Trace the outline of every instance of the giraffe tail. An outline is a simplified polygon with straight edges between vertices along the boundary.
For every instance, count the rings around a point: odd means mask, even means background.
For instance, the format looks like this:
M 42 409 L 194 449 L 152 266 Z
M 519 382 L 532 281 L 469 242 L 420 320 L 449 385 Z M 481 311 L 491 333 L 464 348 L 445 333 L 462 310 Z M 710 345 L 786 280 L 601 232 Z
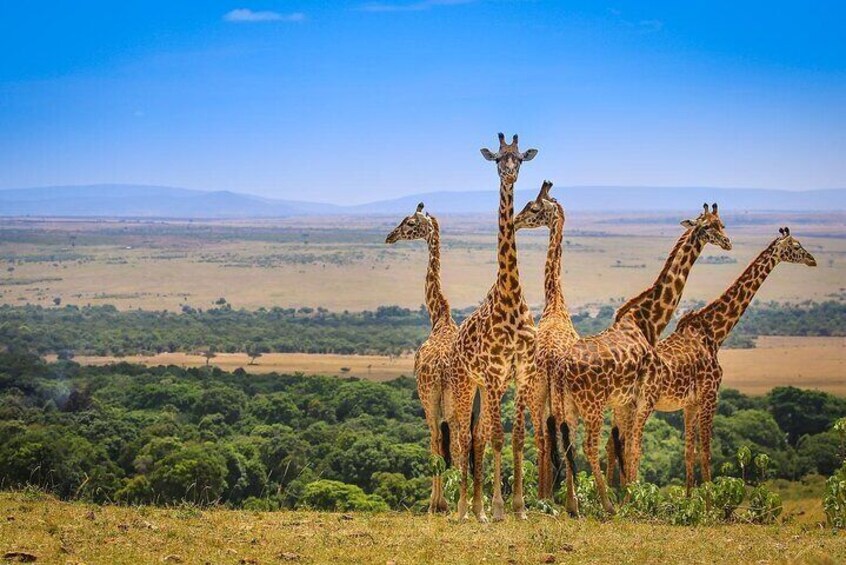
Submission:
M 440 422 L 441 438 L 441 446 L 446 468 L 448 469 L 452 465 L 450 446 L 450 430 L 449 423 L 445 421 Z
M 475 441 L 474 437 L 481 410 L 481 391 L 477 387 L 475 394 L 471 413 L 470 432 L 470 441 L 469 468 L 470 475 L 474 475 L 476 464 L 482 462 L 477 462 L 475 456 Z
M 553 481 L 553 493 L 557 490 L 560 485 L 560 478 L 561 458 L 560 453 L 558 448 L 557 433 L 554 416 L 549 416 L 546 421 L 547 431 L 547 442 L 549 446 L 548 450 L 552 473 Z
M 566 459 L 570 469 L 570 473 L 574 476 L 576 475 L 576 469 L 574 453 L 574 447 L 571 442 L 570 435 L 570 429 L 567 422 L 563 422 L 561 426 L 562 439 L 564 446 Z
M 619 429 L 617 426 L 612 426 L 611 435 L 614 447 L 616 453 L 617 463 L 619 467 L 621 477 L 625 477 L 625 471 L 623 447 Z M 610 465 L 613 463 L 609 461 L 608 464 Z

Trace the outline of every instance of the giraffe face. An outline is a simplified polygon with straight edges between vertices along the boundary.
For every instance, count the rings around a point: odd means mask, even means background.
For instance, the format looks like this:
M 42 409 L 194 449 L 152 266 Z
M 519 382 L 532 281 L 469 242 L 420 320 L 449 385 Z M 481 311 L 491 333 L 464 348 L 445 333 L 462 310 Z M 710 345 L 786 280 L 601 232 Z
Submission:
M 434 229 L 434 225 L 431 218 L 428 214 L 423 212 L 423 203 L 420 203 L 414 213 L 403 219 L 400 223 L 386 238 L 386 243 L 391 244 L 395 243 L 400 240 L 413 240 L 420 239 L 428 241 Z
M 696 219 L 683 221 L 681 225 L 687 228 L 694 230 L 694 235 L 706 244 L 710 243 L 728 251 L 732 249 L 732 245 L 731 241 L 724 231 L 725 226 L 722 221 L 719 214 L 716 202 L 709 211 L 707 203 L 704 206 L 704 210 Z
M 552 187 L 552 183 L 545 180 L 539 194 L 535 199 L 527 203 L 523 209 L 515 218 L 515 230 L 536 228 L 545 226 L 551 228 L 559 218 L 563 220 L 564 216 L 563 208 L 558 204 L 556 200 L 549 195 L 549 191 Z
M 525 152 L 521 153 L 518 148 L 518 136 L 514 134 L 512 144 L 505 144 L 505 135 L 499 132 L 500 149 L 495 153 L 486 148 L 481 149 L 482 156 L 487 160 L 496 162 L 498 173 L 502 181 L 511 184 L 516 182 L 522 162 L 529 161 L 535 157 L 537 153 L 537 149 L 531 149 Z
M 782 233 L 776 244 L 776 255 L 780 261 L 792 263 L 802 264 L 813 267 L 817 265 L 816 261 L 812 254 L 805 250 L 799 241 L 789 234 L 788 230 Z

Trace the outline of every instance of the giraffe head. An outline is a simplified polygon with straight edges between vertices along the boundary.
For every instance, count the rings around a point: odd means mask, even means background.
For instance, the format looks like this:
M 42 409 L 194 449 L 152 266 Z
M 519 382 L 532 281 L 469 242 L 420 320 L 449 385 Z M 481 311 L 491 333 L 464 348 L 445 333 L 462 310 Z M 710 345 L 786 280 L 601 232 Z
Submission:
M 792 236 L 788 227 L 779 228 L 780 235 L 774 243 L 775 247 L 775 256 L 781 261 L 786 262 L 803 264 L 813 267 L 817 265 L 816 261 L 812 254 L 805 250 L 801 243 Z
M 564 211 L 562 206 L 558 203 L 556 199 L 550 196 L 549 192 L 552 187 L 552 181 L 545 180 L 536 199 L 529 201 L 515 219 L 515 229 L 536 228 L 543 226 L 552 227 L 556 221 L 564 218 Z
M 681 222 L 682 226 L 689 229 L 694 230 L 693 236 L 706 243 L 710 243 L 718 246 L 725 250 L 732 250 L 732 244 L 729 238 L 724 231 L 725 226 L 720 218 L 718 210 L 718 206 L 715 202 L 709 211 L 708 203 L 703 204 L 703 211 L 697 218 L 685 220 Z
M 538 152 L 538 149 L 530 149 L 525 152 L 521 153 L 518 148 L 518 135 L 513 135 L 512 143 L 506 144 L 504 133 L 499 133 L 499 150 L 495 153 L 486 148 L 482 148 L 481 152 L 485 159 L 496 162 L 499 175 L 502 181 L 509 183 L 515 183 L 519 172 L 520 167 L 523 161 L 529 161 L 535 157 Z
M 424 204 L 419 203 L 415 212 L 403 219 L 400 223 L 386 238 L 386 243 L 392 244 L 400 240 L 413 240 L 420 239 L 428 241 L 435 228 L 433 220 L 428 213 L 423 212 Z

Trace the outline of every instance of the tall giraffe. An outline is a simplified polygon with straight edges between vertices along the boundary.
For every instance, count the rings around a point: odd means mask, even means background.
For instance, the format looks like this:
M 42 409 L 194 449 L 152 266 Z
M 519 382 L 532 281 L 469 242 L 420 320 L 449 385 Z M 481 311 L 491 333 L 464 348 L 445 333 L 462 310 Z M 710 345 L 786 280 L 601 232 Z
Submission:
M 440 230 L 438 221 L 435 217 L 423 212 L 424 205 L 421 201 L 414 213 L 404 219 L 386 238 L 386 243 L 392 244 L 400 240 L 425 240 L 428 246 L 429 258 L 425 284 L 426 306 L 429 313 L 432 328 L 428 337 L 416 352 L 414 362 L 414 372 L 417 382 L 418 395 L 421 401 L 430 433 L 430 450 L 433 455 L 443 457 L 446 463 L 450 464 L 455 448 L 450 446 L 452 422 L 451 395 L 448 385 L 448 377 L 452 352 L 459 328 L 452 317 L 449 303 L 442 291 L 440 272 Z M 443 491 L 442 477 L 438 469 L 433 476 L 429 513 L 448 512 L 448 507 Z
M 606 511 L 613 514 L 614 508 L 608 497 L 599 462 L 598 444 L 606 406 L 612 407 L 622 430 L 627 430 L 629 435 L 626 439 L 626 476 L 635 479 L 643 426 L 655 401 L 660 383 L 660 374 L 654 348 L 660 335 L 677 307 L 690 270 L 706 244 L 713 243 L 725 249 L 732 248 L 715 204 L 710 212 L 706 203 L 703 213 L 695 219 L 681 222 L 686 229 L 673 248 L 654 284 L 622 306 L 616 313 L 614 323 L 600 334 L 578 339 L 565 353 L 556 370 L 554 395 L 559 399 L 553 404 L 567 407 L 565 413 L 556 413 L 556 422 L 570 434 L 561 433 L 566 444 L 572 443 L 576 425 L 575 414 L 581 416 L 585 424 L 584 452 L 593 472 L 599 496 Z
M 817 261 L 790 233 L 789 227 L 779 229 L 780 235 L 763 250 L 721 296 L 703 308 L 684 314 L 672 334 L 659 342 L 656 350 L 665 373 L 655 410 L 665 412 L 684 410 L 685 438 L 686 486 L 689 494 L 694 485 L 694 471 L 697 434 L 700 447 L 700 461 L 703 483 L 711 480 L 710 466 L 712 428 L 722 376 L 722 370 L 718 358 L 719 349 L 744 313 L 764 281 L 780 262 L 796 263 L 814 267 Z M 615 446 L 609 444 L 609 469 L 614 455 Z
M 454 354 L 452 377 L 455 382 L 455 408 L 459 431 L 461 481 L 458 514 L 460 519 L 466 518 L 468 509 L 467 500 L 468 467 L 471 447 L 475 453 L 473 511 L 480 521 L 487 522 L 482 501 L 482 457 L 486 443 L 490 439 L 494 454 L 494 471 L 492 509 L 494 520 L 502 520 L 504 516 L 501 474 L 501 459 L 504 435 L 501 419 L 501 400 L 512 378 L 516 377 L 516 398 L 517 410 L 512 437 L 514 467 L 513 510 L 522 517 L 526 517 L 522 488 L 522 452 L 524 436 L 524 384 L 529 377 L 529 366 L 534 354 L 534 321 L 522 294 L 517 263 L 514 223 L 514 187 L 521 164 L 534 158 L 538 150 L 519 151 L 517 134 L 509 145 L 499 133 L 499 151 L 480 150 L 487 160 L 496 162 L 500 181 L 500 193 L 497 250 L 498 265 L 496 281 L 481 304 L 460 326 Z M 481 386 L 482 415 L 475 434 L 471 437 L 470 424 L 474 391 L 468 386 L 461 386 L 469 380 Z
M 515 230 L 536 228 L 546 226 L 549 230 L 549 240 L 544 273 L 545 306 L 537 330 L 535 365 L 538 375 L 534 393 L 529 400 L 532 406 L 531 412 L 537 415 L 535 429 L 536 440 L 538 444 L 538 454 L 539 498 L 552 499 L 553 481 L 551 459 L 553 448 L 547 441 L 545 430 L 548 420 L 554 428 L 551 401 L 551 380 L 556 362 L 562 358 L 565 350 L 579 338 L 578 334 L 572 322 L 562 290 L 561 275 L 562 244 L 565 215 L 564 207 L 548 194 L 553 184 L 545 180 L 535 200 L 529 201 L 515 219 Z M 578 513 L 578 508 L 575 497 L 567 498 L 567 509 L 572 513 Z M 567 476 L 572 480 L 572 473 Z M 575 490 L 568 488 L 568 492 Z

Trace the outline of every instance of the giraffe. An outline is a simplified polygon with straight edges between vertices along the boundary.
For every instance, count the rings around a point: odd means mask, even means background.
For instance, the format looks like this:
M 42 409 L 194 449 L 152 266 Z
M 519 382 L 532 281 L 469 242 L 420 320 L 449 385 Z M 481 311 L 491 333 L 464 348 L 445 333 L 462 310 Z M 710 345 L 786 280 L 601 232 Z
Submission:
M 452 458 L 450 442 L 450 401 L 451 397 L 447 385 L 451 354 L 459 328 L 452 317 L 449 303 L 442 291 L 440 273 L 440 229 L 438 221 L 435 217 L 423 212 L 424 205 L 421 201 L 414 213 L 406 217 L 386 238 L 386 243 L 393 244 L 400 240 L 424 240 L 428 246 L 429 258 L 425 284 L 426 306 L 429 313 L 432 328 L 428 337 L 416 352 L 414 362 L 414 372 L 417 382 L 418 395 L 421 401 L 430 433 L 430 450 L 432 455 L 443 457 L 448 466 Z M 429 513 L 448 512 L 448 507 L 443 491 L 442 477 L 439 468 L 433 476 Z
M 554 426 L 551 403 L 551 378 L 556 359 L 561 359 L 564 352 L 579 336 L 572 322 L 562 290 L 561 275 L 562 242 L 565 219 L 564 207 L 548 194 L 553 184 L 545 180 L 535 200 L 529 201 L 515 219 L 515 230 L 536 228 L 546 226 L 549 230 L 549 240 L 544 273 L 545 306 L 537 329 L 535 363 L 537 374 L 536 390 L 530 400 L 532 406 L 531 413 L 539 415 L 540 426 L 536 426 L 535 434 L 538 445 L 538 454 L 539 498 L 552 499 L 553 481 L 551 462 L 553 448 L 546 442 L 545 425 L 549 422 Z M 578 512 L 577 500 L 573 497 L 567 499 L 567 509 L 574 514 Z M 567 476 L 572 480 L 572 473 Z
M 524 299 L 519 279 L 514 224 L 514 188 L 521 164 L 534 158 L 537 153 L 536 148 L 521 153 L 518 148 L 518 136 L 514 135 L 510 144 L 506 143 L 504 134 L 499 133 L 499 151 L 480 150 L 485 159 L 496 162 L 500 181 L 500 192 L 497 249 L 498 264 L 496 281 L 479 307 L 460 325 L 453 358 L 452 376 L 455 393 L 455 408 L 459 431 L 461 481 L 458 514 L 460 519 L 466 519 L 468 510 L 467 497 L 468 469 L 471 448 L 475 455 L 474 476 L 473 511 L 480 522 L 488 521 L 482 503 L 482 456 L 488 439 L 493 447 L 494 470 L 492 510 L 494 520 L 504 520 L 504 503 L 502 495 L 501 458 L 504 436 L 501 420 L 501 399 L 513 377 L 516 381 L 516 415 L 512 436 L 514 464 L 513 510 L 522 518 L 526 517 L 522 489 L 522 453 L 524 434 L 525 383 L 529 378 L 530 362 L 533 358 L 535 329 L 532 315 Z M 475 433 L 471 435 L 470 424 L 474 391 L 467 383 L 468 379 L 481 387 L 481 418 Z
M 680 320 L 674 332 L 658 344 L 656 351 L 665 373 L 655 410 L 665 412 L 684 410 L 685 439 L 686 488 L 689 495 L 694 485 L 694 471 L 697 437 L 700 448 L 700 461 L 703 483 L 711 480 L 710 450 L 713 420 L 716 410 L 722 373 L 717 354 L 720 348 L 747 308 L 763 282 L 780 262 L 796 263 L 814 267 L 817 261 L 790 233 L 789 227 L 779 229 L 779 234 L 746 268 L 721 296 L 703 308 L 685 314 Z M 615 447 L 609 444 L 608 448 L 610 469 Z
M 626 477 L 635 481 L 643 426 L 656 399 L 661 376 L 654 349 L 658 338 L 677 307 L 690 270 L 706 244 L 711 243 L 728 250 L 731 246 L 715 204 L 710 212 L 706 203 L 703 212 L 695 219 L 681 222 L 686 230 L 675 244 L 654 284 L 619 308 L 611 327 L 598 334 L 578 339 L 565 353 L 556 368 L 554 386 L 556 421 L 570 436 L 562 435 L 566 445 L 571 444 L 575 436 L 576 414 L 585 422 L 584 452 L 592 470 L 603 507 L 609 513 L 614 513 L 614 508 L 607 494 L 605 481 L 599 463 L 598 443 L 606 406 L 611 405 L 621 429 L 629 434 L 626 438 Z

